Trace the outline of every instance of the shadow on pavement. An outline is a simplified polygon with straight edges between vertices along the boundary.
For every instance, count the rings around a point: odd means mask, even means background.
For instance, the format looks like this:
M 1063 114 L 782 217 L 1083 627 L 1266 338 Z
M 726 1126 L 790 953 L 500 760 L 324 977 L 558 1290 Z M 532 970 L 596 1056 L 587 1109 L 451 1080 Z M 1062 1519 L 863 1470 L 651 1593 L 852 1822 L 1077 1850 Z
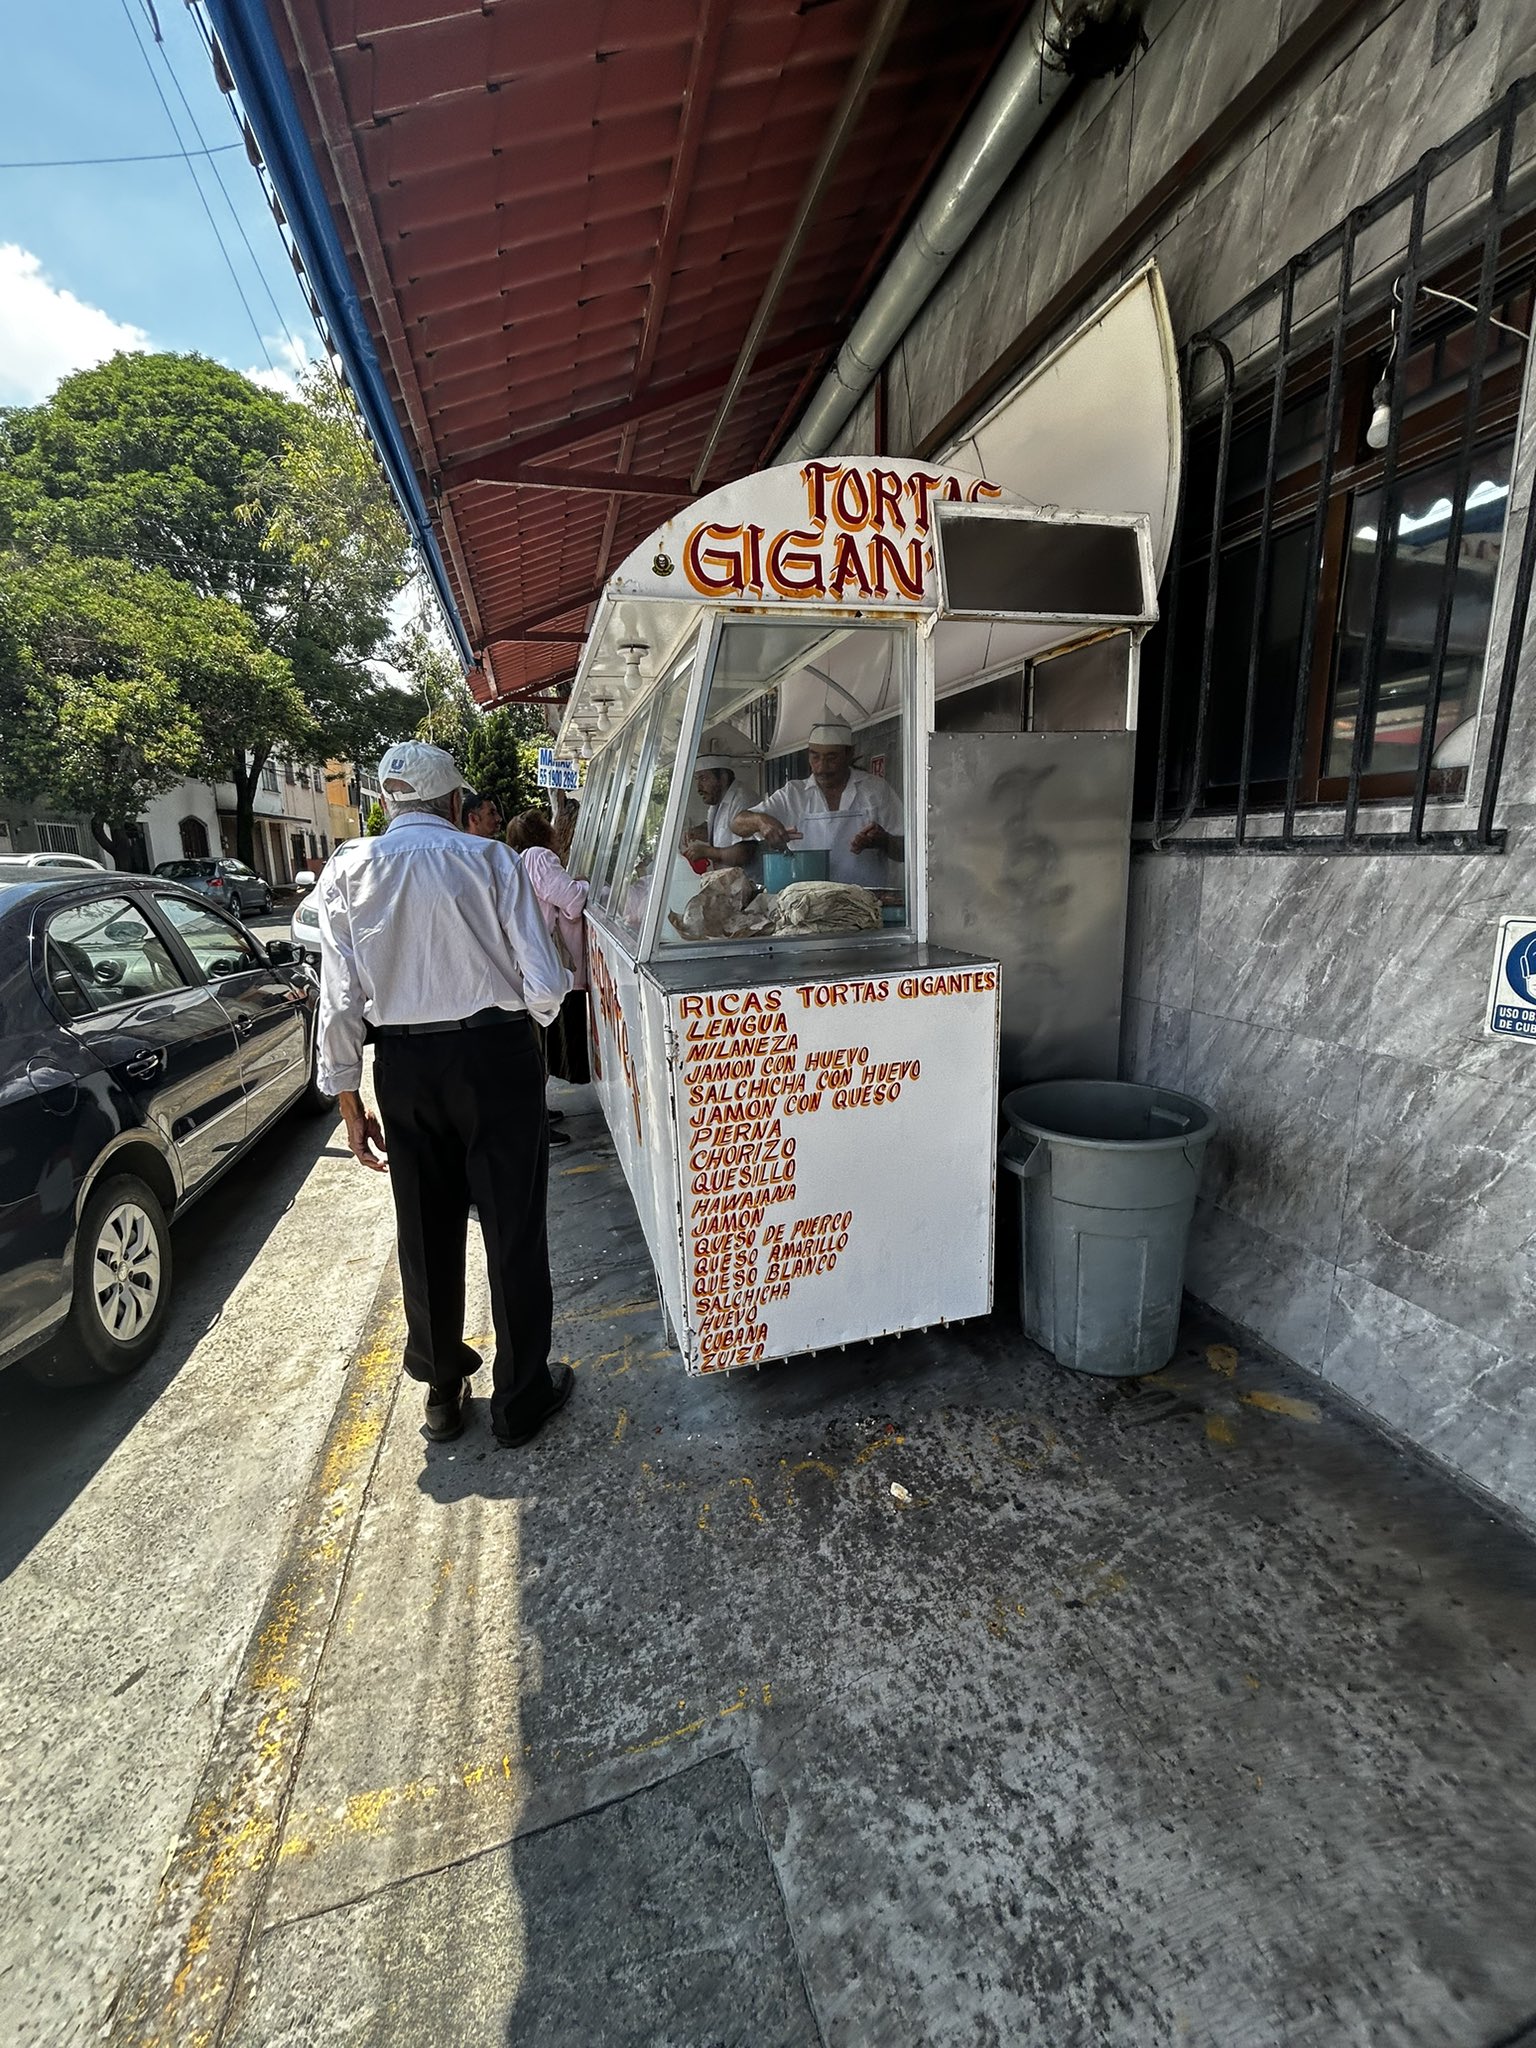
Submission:
M 75 1389 L 41 1386 L 18 1363 L 0 1374 L 0 1582 L 10 1575 L 88 1484 L 175 1378 L 223 1312 L 224 1305 L 263 1250 L 276 1223 L 291 1206 L 319 1158 L 349 1156 L 333 1147 L 334 1123 L 287 1115 L 172 1228 L 174 1299 L 161 1343 L 138 1373 L 118 1383 Z

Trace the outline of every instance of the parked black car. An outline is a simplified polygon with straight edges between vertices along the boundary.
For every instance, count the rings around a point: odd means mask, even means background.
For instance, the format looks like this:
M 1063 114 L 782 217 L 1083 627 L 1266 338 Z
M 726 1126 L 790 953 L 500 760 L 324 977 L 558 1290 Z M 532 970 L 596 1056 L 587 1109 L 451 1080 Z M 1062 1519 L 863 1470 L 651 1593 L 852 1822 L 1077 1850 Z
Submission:
M 235 858 L 182 858 L 158 864 L 153 872 L 157 878 L 177 881 L 242 916 L 268 913 L 272 906 L 272 887 L 261 877 Z
M 168 1222 L 227 1170 L 277 1117 L 296 1104 L 327 1108 L 313 1081 L 317 984 L 284 941 L 266 947 L 213 904 L 170 881 L 119 874 L 57 876 L 20 871 L 0 877 L 0 1367 L 23 1358 L 37 1377 L 69 1384 L 110 1378 L 135 1370 L 154 1348 L 167 1308 L 172 1277 Z

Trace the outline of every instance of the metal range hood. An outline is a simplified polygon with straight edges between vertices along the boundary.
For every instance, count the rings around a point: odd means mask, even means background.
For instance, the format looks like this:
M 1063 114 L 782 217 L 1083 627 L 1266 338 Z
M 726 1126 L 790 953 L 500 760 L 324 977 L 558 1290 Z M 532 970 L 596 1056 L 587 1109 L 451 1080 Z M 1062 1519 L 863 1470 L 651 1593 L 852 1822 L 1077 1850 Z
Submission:
M 1030 11 L 913 223 L 797 427 L 775 459 L 783 464 L 821 454 L 831 444 L 1028 149 L 1069 84 L 1067 73 L 1044 62 L 1049 0 Z

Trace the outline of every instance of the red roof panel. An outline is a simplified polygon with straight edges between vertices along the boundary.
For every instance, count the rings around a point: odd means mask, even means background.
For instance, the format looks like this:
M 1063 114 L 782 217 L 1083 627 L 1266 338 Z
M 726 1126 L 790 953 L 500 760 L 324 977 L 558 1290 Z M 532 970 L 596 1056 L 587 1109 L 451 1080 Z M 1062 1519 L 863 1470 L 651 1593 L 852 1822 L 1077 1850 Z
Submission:
M 311 0 L 295 9 L 272 3 L 295 88 L 391 390 L 427 491 L 448 464 L 526 445 L 543 471 L 688 476 L 875 12 L 876 0 Z M 712 480 L 760 465 L 790 404 L 857 309 L 852 294 L 919 197 L 924 176 L 983 84 L 997 50 L 1023 17 L 1023 0 L 913 0 L 793 268 L 761 353 L 719 440 Z M 602 578 L 677 505 L 666 498 L 466 481 L 437 499 L 451 575 L 495 694 L 542 687 L 574 669 L 576 643 L 497 638 L 509 628 L 576 634 Z

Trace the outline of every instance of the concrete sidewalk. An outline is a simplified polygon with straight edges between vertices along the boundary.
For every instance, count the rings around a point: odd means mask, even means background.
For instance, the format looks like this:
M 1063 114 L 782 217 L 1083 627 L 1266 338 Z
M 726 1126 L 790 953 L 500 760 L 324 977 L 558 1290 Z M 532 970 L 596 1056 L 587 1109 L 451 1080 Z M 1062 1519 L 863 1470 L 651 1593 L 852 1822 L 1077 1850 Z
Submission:
M 463 1440 L 425 1446 L 417 1390 L 395 1380 L 398 1310 L 386 1288 L 225 1721 L 111 2039 L 284 2048 L 325 2041 L 407 2048 L 914 2044 L 1251 2048 L 1488 2048 L 1536 2015 L 1536 1554 L 1530 1542 L 1330 1404 L 1320 1389 L 1196 1326 L 1167 1374 L 1131 1390 L 1072 1379 L 1022 1345 L 1012 1318 L 722 1381 L 688 1380 L 666 1345 L 638 1226 L 599 1120 L 572 1094 L 574 1144 L 553 1158 L 559 1345 L 580 1371 L 574 1405 L 528 1452 L 499 1453 L 478 1400 Z

